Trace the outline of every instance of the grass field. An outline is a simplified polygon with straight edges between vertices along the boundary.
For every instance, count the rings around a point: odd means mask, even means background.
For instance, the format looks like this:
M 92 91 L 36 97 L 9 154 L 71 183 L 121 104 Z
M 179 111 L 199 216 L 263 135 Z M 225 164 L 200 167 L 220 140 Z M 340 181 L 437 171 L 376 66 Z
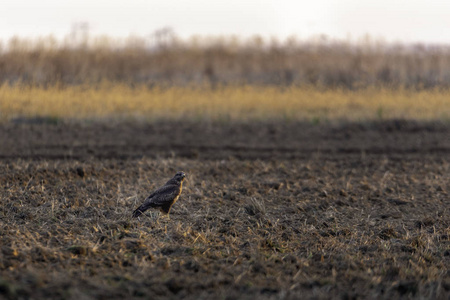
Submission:
M 39 117 L 79 120 L 116 119 L 153 121 L 165 119 L 180 120 L 249 121 L 265 120 L 310 121 L 314 122 L 340 120 L 357 121 L 389 119 L 450 120 L 450 91 L 446 89 L 411 90 L 403 89 L 367 88 L 353 91 L 344 89 L 290 88 L 246 86 L 229 86 L 216 89 L 193 87 L 148 88 L 144 86 L 133 87 L 123 84 L 110 84 L 106 83 L 98 87 L 86 86 L 53 87 L 45 88 L 20 85 L 16 86 L 2 85 L 0 89 L 0 120 L 6 121 L 22 117 L 30 118 Z

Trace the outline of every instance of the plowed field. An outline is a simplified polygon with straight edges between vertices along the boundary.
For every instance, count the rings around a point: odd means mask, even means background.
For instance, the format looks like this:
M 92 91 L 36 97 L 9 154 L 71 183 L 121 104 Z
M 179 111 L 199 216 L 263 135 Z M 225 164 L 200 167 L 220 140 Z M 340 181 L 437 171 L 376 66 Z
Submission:
M 172 298 L 195 299 L 364 299 L 387 298 L 448 299 L 450 295 L 450 128 L 449 123 L 394 120 L 379 122 L 326 124 L 296 123 L 214 123 L 176 122 L 142 123 L 125 122 L 99 123 L 52 123 L 45 120 L 21 120 L 0 125 L 0 298 L 24 299 L 51 298 L 77 299 Z M 181 198 L 173 207 L 169 219 L 151 211 L 138 219 L 131 219 L 131 213 L 152 190 L 162 185 L 180 169 L 188 175 Z

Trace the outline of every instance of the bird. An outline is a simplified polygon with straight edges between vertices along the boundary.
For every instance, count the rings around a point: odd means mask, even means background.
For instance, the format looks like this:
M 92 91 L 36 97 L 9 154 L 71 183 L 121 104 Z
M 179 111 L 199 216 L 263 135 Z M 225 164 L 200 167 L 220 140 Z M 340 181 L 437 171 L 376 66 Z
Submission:
M 186 176 L 184 172 L 180 171 L 175 174 L 173 178 L 166 182 L 166 184 L 161 187 L 157 189 L 146 198 L 142 205 L 141 205 L 135 210 L 133 212 L 132 216 L 135 218 L 141 215 L 150 208 L 159 208 L 162 213 L 168 215 L 172 206 L 178 199 L 182 191 L 183 182 Z

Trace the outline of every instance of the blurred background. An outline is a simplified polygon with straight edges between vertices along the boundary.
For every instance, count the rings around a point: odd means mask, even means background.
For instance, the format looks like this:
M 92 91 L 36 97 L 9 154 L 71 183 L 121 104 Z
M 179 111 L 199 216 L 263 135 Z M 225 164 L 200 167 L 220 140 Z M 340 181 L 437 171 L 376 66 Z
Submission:
M 327 118 L 372 118 L 387 117 L 418 118 L 449 118 L 448 91 L 450 80 L 450 1 L 419 0 L 407 1 L 366 0 L 272 1 L 172 1 L 38 1 L 4 1 L 0 16 L 0 83 L 2 87 L 3 103 L 0 107 L 1 119 L 9 119 L 19 116 L 48 115 L 66 117 L 138 117 L 179 118 L 188 116 L 192 118 L 244 118 L 248 117 L 305 119 L 309 116 Z M 331 101 L 343 109 L 341 114 L 330 115 Z M 80 99 L 98 99 L 96 108 Z M 179 97 L 190 104 L 190 108 L 180 108 Z M 281 99 L 284 108 L 275 108 L 273 103 Z M 164 104 L 171 103 L 172 109 L 163 109 Z M 86 96 L 87 87 L 95 88 Z M 106 93 L 114 86 L 114 95 Z

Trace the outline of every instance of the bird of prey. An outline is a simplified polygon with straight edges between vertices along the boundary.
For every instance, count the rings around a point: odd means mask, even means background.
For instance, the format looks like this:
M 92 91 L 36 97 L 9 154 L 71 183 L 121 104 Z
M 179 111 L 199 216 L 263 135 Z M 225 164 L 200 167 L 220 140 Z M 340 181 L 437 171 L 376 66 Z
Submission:
M 132 215 L 134 217 L 138 217 L 149 208 L 159 208 L 162 213 L 169 214 L 170 210 L 172 206 L 178 199 L 182 191 L 182 185 L 186 175 L 184 172 L 177 172 L 174 177 L 169 180 L 165 185 L 161 187 L 156 190 L 145 199 L 144 203 L 135 210 Z

